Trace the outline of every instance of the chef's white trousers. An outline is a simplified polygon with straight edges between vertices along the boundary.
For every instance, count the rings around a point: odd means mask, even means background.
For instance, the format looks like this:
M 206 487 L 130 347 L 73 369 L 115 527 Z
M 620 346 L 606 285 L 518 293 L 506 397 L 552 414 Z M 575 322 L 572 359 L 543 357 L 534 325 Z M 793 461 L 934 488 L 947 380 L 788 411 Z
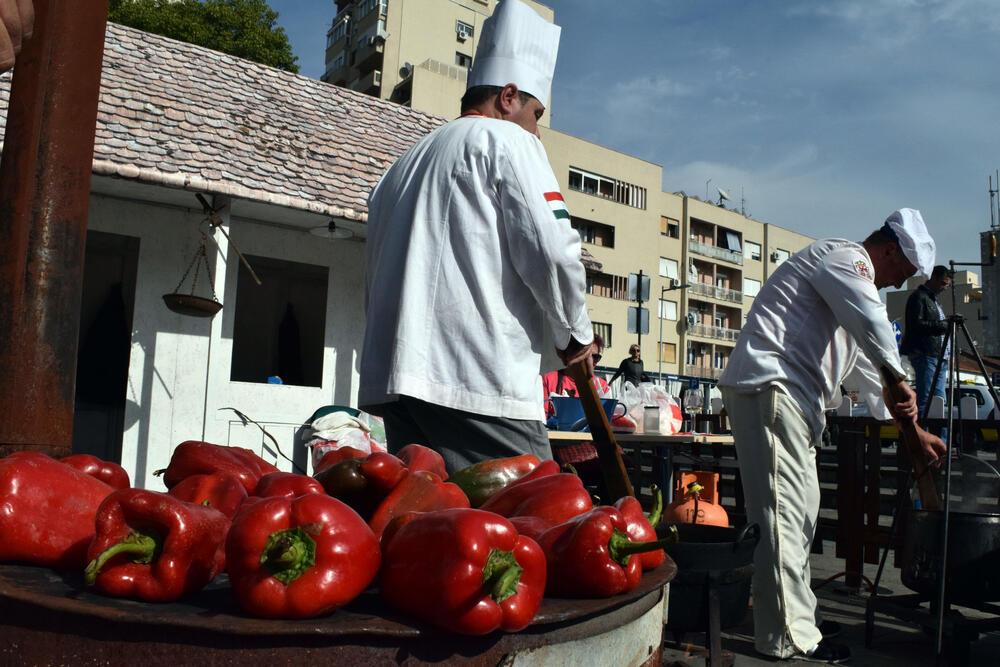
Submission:
M 796 403 L 778 387 L 769 387 L 758 393 L 740 393 L 724 386 L 722 396 L 732 428 L 745 497 L 748 521 L 759 524 L 762 536 L 755 553 L 752 587 L 755 646 L 759 652 L 780 658 L 805 653 L 820 641 L 821 634 L 817 626 L 816 599 L 812 591 L 809 552 L 815 533 L 820 497 L 816 463 L 816 444 L 809 423 Z

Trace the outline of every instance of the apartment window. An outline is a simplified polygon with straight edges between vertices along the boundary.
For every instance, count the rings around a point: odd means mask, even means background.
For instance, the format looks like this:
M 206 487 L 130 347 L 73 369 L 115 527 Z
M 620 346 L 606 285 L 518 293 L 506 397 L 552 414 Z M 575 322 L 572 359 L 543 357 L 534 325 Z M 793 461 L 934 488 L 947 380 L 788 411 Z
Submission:
M 464 42 L 474 36 L 474 29 L 472 25 L 460 21 L 456 21 L 456 26 L 457 40 L 460 42 Z
M 593 333 L 600 336 L 603 340 L 605 344 L 605 348 L 609 348 L 613 345 L 612 340 L 612 325 L 608 323 L 596 322 L 592 322 Z
M 678 263 L 676 260 L 668 258 L 660 257 L 659 262 L 659 276 L 675 279 L 678 278 Z
M 749 278 L 744 278 L 743 283 L 743 292 L 745 296 L 754 297 L 758 294 L 761 287 L 761 281 Z
M 377 7 L 384 13 L 385 0 L 364 0 L 360 5 L 358 11 L 358 16 L 362 17 L 366 16 Z
M 790 255 L 789 251 L 783 249 L 777 248 L 772 254 L 771 258 L 773 262 L 780 265 L 783 262 L 788 259 Z
M 714 368 L 720 370 L 724 369 L 729 356 L 724 351 L 720 350 L 716 350 L 714 354 Z
M 661 235 L 673 238 L 679 238 L 679 231 L 680 227 L 678 221 L 661 215 L 660 231 Z
M 615 230 L 613 226 L 603 224 L 575 217 L 571 217 L 570 224 L 578 233 L 582 243 L 587 243 L 603 247 L 614 248 Z
M 460 52 L 456 52 L 455 57 L 455 64 L 460 67 L 469 68 L 472 64 L 472 56 Z
M 676 363 L 676 343 L 659 343 L 659 361 L 666 363 Z
M 669 300 L 661 299 L 659 302 L 659 317 L 668 320 L 677 320 L 677 302 Z
M 718 233 L 718 245 L 723 248 L 735 252 L 743 252 L 738 232 L 719 228 Z
M 689 365 L 695 365 L 697 361 L 697 356 L 695 346 L 697 344 L 689 343 L 687 347 L 686 354 L 686 363 Z
M 762 256 L 762 248 L 760 244 L 750 241 L 745 241 L 744 246 L 744 258 L 760 261 Z
M 285 384 L 319 387 L 322 383 L 328 274 L 328 267 L 261 257 L 249 256 L 248 260 L 263 283 L 258 286 L 243 265 L 239 265 L 232 348 L 231 381 L 266 383 L 269 377 L 276 376 Z
M 351 14 L 344 12 L 334 18 L 331 28 L 328 32 L 327 37 L 327 49 L 333 44 L 351 33 Z
M 641 209 L 646 209 L 646 188 L 608 177 L 595 174 L 570 166 L 568 183 L 570 189 L 609 199 L 618 203 Z

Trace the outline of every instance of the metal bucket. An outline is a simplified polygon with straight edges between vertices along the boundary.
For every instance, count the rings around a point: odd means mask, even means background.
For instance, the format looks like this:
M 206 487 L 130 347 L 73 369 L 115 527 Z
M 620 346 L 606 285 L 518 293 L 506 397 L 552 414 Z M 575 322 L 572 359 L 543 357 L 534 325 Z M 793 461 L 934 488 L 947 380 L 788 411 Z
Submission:
M 681 541 L 669 551 L 679 571 L 671 583 L 666 628 L 675 632 L 703 632 L 708 630 L 708 593 L 711 587 L 716 588 L 719 598 L 720 628 L 728 628 L 740 625 L 745 621 L 748 611 L 754 551 L 760 539 L 758 524 L 748 524 L 741 529 L 700 524 L 675 524 Z
M 949 516 L 949 530 L 947 562 L 946 596 L 949 601 L 959 603 L 1000 602 L 1000 514 L 951 512 Z M 942 549 L 942 511 L 912 510 L 905 517 L 903 541 L 900 553 L 901 580 L 908 588 L 923 595 L 936 596 L 939 589 Z

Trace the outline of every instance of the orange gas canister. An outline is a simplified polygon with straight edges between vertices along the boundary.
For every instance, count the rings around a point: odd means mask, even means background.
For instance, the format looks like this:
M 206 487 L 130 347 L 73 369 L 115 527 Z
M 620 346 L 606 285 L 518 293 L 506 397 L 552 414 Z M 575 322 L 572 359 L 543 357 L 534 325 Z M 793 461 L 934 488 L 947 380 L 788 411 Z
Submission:
M 729 527 L 728 515 L 722 506 L 717 503 L 717 486 L 720 474 L 704 471 L 681 472 L 680 478 L 675 481 L 674 500 L 663 510 L 663 521 L 671 523 L 693 523 Z

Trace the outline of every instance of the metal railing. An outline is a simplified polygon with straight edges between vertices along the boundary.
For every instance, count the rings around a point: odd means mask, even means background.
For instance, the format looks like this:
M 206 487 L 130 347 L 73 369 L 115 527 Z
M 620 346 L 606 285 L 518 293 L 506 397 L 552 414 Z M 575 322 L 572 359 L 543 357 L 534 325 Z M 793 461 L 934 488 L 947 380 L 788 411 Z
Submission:
M 730 329 L 702 324 L 695 324 L 689 328 L 688 333 L 693 335 L 712 338 L 727 341 L 736 341 L 739 334 L 739 330 Z
M 693 240 L 689 240 L 689 250 L 695 253 L 741 265 L 743 265 L 743 253 L 737 252 L 711 245 L 706 244 Z
M 689 293 L 742 304 L 743 296 L 742 292 L 722 287 L 718 287 L 710 284 L 698 282 L 690 284 L 689 289 Z

